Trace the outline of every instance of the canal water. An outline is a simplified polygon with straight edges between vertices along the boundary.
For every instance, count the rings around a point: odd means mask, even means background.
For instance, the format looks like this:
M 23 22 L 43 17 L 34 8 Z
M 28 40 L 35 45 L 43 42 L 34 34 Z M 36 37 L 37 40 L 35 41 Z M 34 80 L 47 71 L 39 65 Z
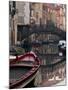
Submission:
M 57 64 L 53 66 L 49 66 L 41 65 L 37 75 L 36 80 L 37 82 L 34 84 L 38 87 L 44 87 L 51 86 L 55 85 L 61 81 L 63 81 L 66 76 L 66 62 L 64 61 L 62 62 Z M 63 85 L 63 84 L 62 83 L 62 85 Z M 65 85 L 65 84 L 64 83 L 64 85 Z

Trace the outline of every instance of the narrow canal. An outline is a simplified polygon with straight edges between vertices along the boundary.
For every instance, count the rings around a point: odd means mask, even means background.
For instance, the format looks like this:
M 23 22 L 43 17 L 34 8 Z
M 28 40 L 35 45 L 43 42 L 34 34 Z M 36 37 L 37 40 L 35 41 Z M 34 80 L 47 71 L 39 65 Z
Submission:
M 39 87 L 43 87 L 52 86 L 57 84 L 65 79 L 66 75 L 66 64 L 65 60 L 63 61 L 62 61 L 59 63 L 51 65 L 53 66 L 49 65 L 51 66 L 48 65 L 44 66 L 46 65 L 41 65 L 41 66 L 38 72 L 38 78 L 36 78 L 36 82 L 37 80 L 36 84 L 37 88 L 39 85 Z M 65 82 L 64 86 L 66 84 Z M 63 84 L 62 83 L 62 85 L 63 85 Z

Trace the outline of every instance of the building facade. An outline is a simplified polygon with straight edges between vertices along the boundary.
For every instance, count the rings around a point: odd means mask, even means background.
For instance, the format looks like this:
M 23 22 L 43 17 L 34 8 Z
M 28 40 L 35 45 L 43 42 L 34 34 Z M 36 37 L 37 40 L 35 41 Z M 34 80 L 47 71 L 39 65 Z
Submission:
M 11 41 L 10 39 L 11 42 L 10 43 L 16 44 L 23 39 L 20 37 L 22 37 L 23 27 L 29 25 L 29 26 L 33 24 L 39 25 L 43 24 L 42 25 L 44 24 L 46 26 L 48 20 L 52 21 L 56 27 L 57 27 L 65 31 L 66 31 L 66 5 L 62 4 L 57 4 L 43 3 L 37 3 L 29 2 L 15 1 L 17 2 L 13 1 L 10 1 L 10 10 L 8 11 L 13 12 L 9 14 L 10 28 L 9 26 L 10 32 L 11 36 L 10 34 Z M 32 35 L 32 37 L 35 37 L 35 35 Z
M 14 17 L 11 18 L 11 21 L 12 23 L 11 23 L 11 29 L 12 29 L 12 37 L 11 37 L 11 41 L 13 41 L 12 43 L 13 43 L 13 45 L 18 43 L 17 37 L 18 37 L 18 24 L 19 26 L 22 26 L 22 30 L 24 25 L 29 25 L 30 24 L 30 9 L 29 9 L 29 2 L 21 2 L 21 1 L 16 1 L 16 2 L 11 1 L 10 3 L 11 3 L 12 7 L 11 7 L 11 10 L 13 8 L 13 3 L 15 3 L 15 14 L 14 14 Z M 13 37 L 13 40 L 12 40 Z M 19 37 L 19 38 L 21 38 Z M 10 15 L 11 16 L 11 15 Z M 20 35 L 19 35 L 20 36 Z
M 30 3 L 30 21 L 32 25 L 32 23 L 35 24 L 40 24 L 41 23 L 42 15 L 42 5 L 44 4 L 40 3 Z

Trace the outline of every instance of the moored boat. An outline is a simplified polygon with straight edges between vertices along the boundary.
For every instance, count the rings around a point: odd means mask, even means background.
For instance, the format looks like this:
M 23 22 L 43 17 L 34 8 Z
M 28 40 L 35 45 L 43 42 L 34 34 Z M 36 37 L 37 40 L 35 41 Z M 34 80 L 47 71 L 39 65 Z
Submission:
M 34 80 L 38 70 L 40 66 L 40 61 L 38 57 L 32 52 L 29 52 L 25 54 L 20 56 L 16 56 L 18 57 L 10 61 L 10 70 L 9 81 L 10 79 L 9 84 L 9 88 L 22 88 L 29 84 L 32 80 Z

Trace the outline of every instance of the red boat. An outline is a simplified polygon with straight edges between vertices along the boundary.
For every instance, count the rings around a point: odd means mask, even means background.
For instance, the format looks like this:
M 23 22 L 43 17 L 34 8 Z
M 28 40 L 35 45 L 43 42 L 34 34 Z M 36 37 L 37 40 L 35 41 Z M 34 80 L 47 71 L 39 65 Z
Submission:
M 9 87 L 10 89 L 15 88 L 23 88 L 27 86 L 31 81 L 35 79 L 36 75 L 37 72 L 40 66 L 40 61 L 38 57 L 32 52 L 30 52 L 23 55 L 15 57 L 17 58 L 10 61 L 10 70 L 9 81 L 10 79 L 9 83 Z

